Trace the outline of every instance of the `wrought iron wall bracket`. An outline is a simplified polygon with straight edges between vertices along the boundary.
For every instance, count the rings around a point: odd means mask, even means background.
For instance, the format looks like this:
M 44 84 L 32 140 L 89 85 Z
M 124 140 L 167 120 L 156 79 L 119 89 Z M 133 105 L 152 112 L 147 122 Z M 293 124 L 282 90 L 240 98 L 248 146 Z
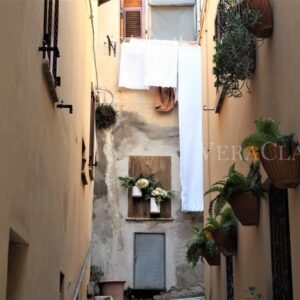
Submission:
M 112 42 L 112 40 L 111 40 L 109 35 L 107 35 L 108 44 L 109 56 L 111 56 L 111 50 L 113 50 L 114 56 L 115 58 L 116 56 L 116 42 Z
M 203 107 L 203 111 L 215 111 L 215 108 L 207 108 L 205 104 Z
M 54 52 L 54 53 L 58 59 L 59 56 L 60 58 L 60 53 L 58 47 L 54 47 L 46 46 L 45 45 L 40 47 L 37 49 L 41 52 L 45 52 L 49 51 L 50 52 Z
M 56 104 L 56 108 L 64 109 L 66 109 L 64 108 L 69 109 L 69 113 L 72 114 L 73 112 L 73 105 L 67 104 L 63 104 L 63 101 L 60 101 L 62 102 Z

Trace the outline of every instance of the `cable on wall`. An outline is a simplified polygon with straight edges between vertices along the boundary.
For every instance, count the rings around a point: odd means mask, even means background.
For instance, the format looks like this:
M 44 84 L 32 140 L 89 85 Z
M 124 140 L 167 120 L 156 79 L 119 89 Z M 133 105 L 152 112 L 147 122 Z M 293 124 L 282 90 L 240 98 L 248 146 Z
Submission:
M 92 4 L 92 0 L 89 0 L 90 14 L 91 25 L 92 31 L 92 39 L 93 55 L 93 59 L 95 72 L 96 82 L 96 86 L 95 88 L 97 93 L 97 97 L 96 97 L 98 104 L 100 104 L 100 100 L 99 93 L 107 93 L 105 92 L 109 93 L 112 98 L 112 103 L 114 99 L 114 96 L 112 92 L 112 91 L 105 87 L 99 87 L 99 81 L 97 65 L 96 47 L 95 44 L 95 34 L 94 17 Z

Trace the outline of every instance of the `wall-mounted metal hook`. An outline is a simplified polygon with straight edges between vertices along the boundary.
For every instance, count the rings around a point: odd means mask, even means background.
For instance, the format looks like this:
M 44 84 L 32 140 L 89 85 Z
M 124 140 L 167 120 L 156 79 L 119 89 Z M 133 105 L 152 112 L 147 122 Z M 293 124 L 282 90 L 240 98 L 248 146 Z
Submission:
M 64 109 L 65 108 L 69 109 L 69 113 L 72 114 L 73 112 L 73 105 L 67 104 L 63 104 L 63 101 L 60 101 L 62 102 L 56 104 L 56 108 Z
M 203 107 L 203 111 L 215 111 L 215 108 L 207 108 L 205 104 Z
M 113 50 L 114 56 L 115 58 L 116 56 L 116 42 L 112 42 L 112 40 L 111 40 L 109 35 L 107 35 L 108 44 L 109 56 L 111 56 L 111 49 Z

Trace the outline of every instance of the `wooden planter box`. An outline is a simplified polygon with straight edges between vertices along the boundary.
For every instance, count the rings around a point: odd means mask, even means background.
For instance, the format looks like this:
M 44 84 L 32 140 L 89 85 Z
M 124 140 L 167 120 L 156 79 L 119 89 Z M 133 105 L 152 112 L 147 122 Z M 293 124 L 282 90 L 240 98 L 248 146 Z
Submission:
M 207 262 L 210 266 L 219 266 L 220 264 L 220 253 L 218 249 L 217 252 L 213 255 L 210 254 L 204 246 L 202 249 L 203 256 Z
M 213 232 L 212 235 L 216 245 L 224 256 L 232 256 L 237 254 L 237 232 L 236 230 L 228 231 L 224 229 Z
M 258 38 L 267 38 L 271 37 L 273 30 L 273 17 L 272 8 L 269 0 L 244 0 L 244 3 L 250 7 L 252 11 L 260 11 L 261 15 L 259 19 L 259 23 L 254 27 L 256 28 L 248 28 L 248 30 L 252 33 Z
M 231 197 L 228 201 L 228 202 L 231 206 L 234 212 L 234 213 L 242 225 L 247 226 L 251 226 L 258 225 L 259 223 L 259 198 L 255 192 L 249 191 L 250 192 L 245 192 L 236 194 Z
M 269 144 L 264 147 L 261 151 L 260 155 L 262 164 L 267 174 L 270 178 L 273 184 L 278 188 L 294 188 L 298 186 L 300 179 L 300 155 L 297 148 L 299 145 L 298 143 L 294 143 L 291 157 L 287 150 L 280 144 Z

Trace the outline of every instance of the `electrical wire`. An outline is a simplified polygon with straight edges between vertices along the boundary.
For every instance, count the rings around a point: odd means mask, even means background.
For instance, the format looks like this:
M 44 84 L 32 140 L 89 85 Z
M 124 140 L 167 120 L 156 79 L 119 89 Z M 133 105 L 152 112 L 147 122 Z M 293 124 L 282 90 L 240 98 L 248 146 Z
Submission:
M 90 16 L 92 32 L 92 40 L 93 54 L 94 64 L 96 80 L 96 89 L 98 88 L 99 84 L 98 78 L 97 61 L 96 57 L 95 40 L 95 33 L 94 22 L 94 18 L 92 4 L 91 0 L 89 0 L 90 12 Z

